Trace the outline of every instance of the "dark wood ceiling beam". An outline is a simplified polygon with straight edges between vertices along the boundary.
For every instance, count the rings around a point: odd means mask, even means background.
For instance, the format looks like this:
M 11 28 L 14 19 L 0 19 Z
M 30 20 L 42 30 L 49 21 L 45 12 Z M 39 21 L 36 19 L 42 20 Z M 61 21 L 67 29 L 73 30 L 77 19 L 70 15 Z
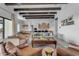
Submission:
M 54 19 L 53 15 L 52 17 L 25 17 L 25 19 Z
M 44 5 L 55 4 L 69 4 L 67 3 L 5 3 L 5 5 L 10 6 L 21 5 Z
M 27 19 L 48 19 L 56 17 L 53 15 L 30 15 L 26 16 L 28 15 L 23 15 L 23 17 L 25 17 Z
M 46 8 L 14 8 L 14 11 L 29 11 L 32 10 L 30 11 L 42 10 L 61 10 L 61 7 L 56 7 L 48 8 L 50 7 Z
M 52 17 L 53 16 L 54 18 L 54 15 L 23 15 L 23 17 Z
M 57 12 L 21 12 L 18 14 L 57 14 Z

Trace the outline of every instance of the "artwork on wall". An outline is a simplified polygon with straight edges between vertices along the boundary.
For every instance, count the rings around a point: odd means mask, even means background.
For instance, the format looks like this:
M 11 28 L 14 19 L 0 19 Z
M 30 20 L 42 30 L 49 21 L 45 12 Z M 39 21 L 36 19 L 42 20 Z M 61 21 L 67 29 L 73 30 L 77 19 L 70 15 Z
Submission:
M 41 29 L 49 29 L 49 23 L 41 23 L 43 24 L 38 24 L 38 28 Z
M 61 26 L 73 25 L 74 23 L 73 16 L 70 17 L 69 17 L 66 19 L 61 21 Z

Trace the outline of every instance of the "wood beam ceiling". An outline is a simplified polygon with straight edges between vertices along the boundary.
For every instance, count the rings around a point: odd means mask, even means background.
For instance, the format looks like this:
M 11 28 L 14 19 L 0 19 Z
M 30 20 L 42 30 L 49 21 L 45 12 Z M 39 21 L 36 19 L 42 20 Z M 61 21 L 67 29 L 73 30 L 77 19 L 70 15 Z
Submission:
M 54 15 L 23 15 L 23 17 L 25 17 L 27 19 L 49 19 L 47 18 L 51 19 L 49 18 L 54 18 Z
M 57 14 L 57 12 L 21 12 L 18 14 Z
M 57 11 L 61 10 L 61 7 L 56 7 L 56 6 L 55 7 L 44 7 L 44 8 L 41 8 L 39 7 L 40 8 L 32 7 L 32 8 L 26 8 L 25 6 L 24 8 L 20 7 L 19 8 L 18 7 L 14 8 L 14 11 L 19 12 L 20 15 L 22 15 L 24 18 L 26 18 L 26 19 L 50 19 L 55 17 L 55 14 L 57 14 Z M 40 5 L 41 6 L 41 5 L 48 5 L 48 4 L 67 4 L 67 3 L 5 3 L 5 5 L 7 5 L 7 6 L 16 6 L 16 5 Z M 33 11 L 33 12 L 26 12 L 26 11 Z M 35 11 L 41 11 L 41 12 L 35 12 Z M 42 11 L 46 11 L 46 12 L 42 12 Z M 24 11 L 25 11 L 25 12 Z
M 69 4 L 67 3 L 5 3 L 5 5 L 10 6 L 21 5 L 44 5 L 55 4 Z
M 52 17 L 25 17 L 25 19 L 54 19 L 53 15 Z
M 23 15 L 23 17 L 51 17 L 55 15 L 53 15 Z
M 46 8 L 14 8 L 14 11 L 31 11 L 42 10 L 61 10 L 61 7 L 56 7 L 48 8 L 50 7 Z

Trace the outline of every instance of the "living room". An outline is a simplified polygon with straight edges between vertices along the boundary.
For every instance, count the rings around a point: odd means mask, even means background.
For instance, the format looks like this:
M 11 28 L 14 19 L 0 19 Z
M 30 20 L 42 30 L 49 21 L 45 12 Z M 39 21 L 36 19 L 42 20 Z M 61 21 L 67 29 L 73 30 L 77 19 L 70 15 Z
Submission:
M 74 4 L 76 3 L 0 3 L 0 48 L 1 46 L 0 51 L 0 55 L 3 56 L 79 56 L 79 43 L 78 32 L 79 32 L 78 28 L 79 22 L 78 18 L 79 14 L 79 5 L 78 3 Z

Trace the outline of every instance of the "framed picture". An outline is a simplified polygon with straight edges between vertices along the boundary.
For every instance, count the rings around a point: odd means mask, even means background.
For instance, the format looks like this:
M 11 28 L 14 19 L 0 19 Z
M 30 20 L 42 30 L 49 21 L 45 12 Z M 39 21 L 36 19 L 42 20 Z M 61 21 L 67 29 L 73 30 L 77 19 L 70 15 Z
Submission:
M 66 19 L 61 21 L 61 26 L 73 25 L 74 23 L 73 16 L 70 17 L 69 17 Z

